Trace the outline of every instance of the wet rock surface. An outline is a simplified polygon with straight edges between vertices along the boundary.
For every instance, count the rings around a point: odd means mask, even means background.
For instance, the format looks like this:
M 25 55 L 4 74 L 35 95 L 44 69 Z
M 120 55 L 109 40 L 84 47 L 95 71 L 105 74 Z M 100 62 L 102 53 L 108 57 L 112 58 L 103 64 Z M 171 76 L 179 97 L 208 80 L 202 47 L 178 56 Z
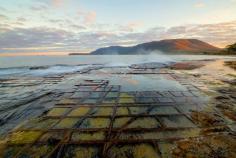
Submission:
M 230 67 L 235 70 L 236 70 L 236 61 L 226 61 L 225 64 L 226 65 Z
M 155 62 L 151 62 L 153 63 L 146 63 L 138 64 L 134 64 L 130 66 L 129 67 L 133 69 L 155 69 L 167 67 L 167 64 Z
M 234 83 L 236 72 L 222 61 L 202 61 L 197 64 L 196 62 L 184 64 L 180 62 L 174 69 L 158 63 L 135 64 L 129 67 L 105 67 L 98 65 L 88 67 L 76 72 L 58 75 L 37 76 L 13 76 L 0 78 L 0 136 L 0 157 L 8 158 L 13 157 L 27 157 L 31 158 L 40 157 L 117 158 L 202 158 L 232 158 L 236 156 L 236 141 L 235 137 L 236 127 L 236 107 L 236 88 Z M 231 75 L 227 75 L 229 71 Z
M 233 135 L 226 135 L 222 134 L 222 135 L 209 136 L 205 136 L 200 138 L 195 138 L 178 142 L 176 147 L 173 151 L 173 156 L 177 158 L 181 157 L 188 158 L 192 157 L 193 158 L 200 158 L 204 157 L 209 158 L 227 158 L 234 157 L 236 156 L 236 152 L 235 150 L 236 146 L 235 141 L 236 143 L 236 137 Z
M 180 62 L 171 64 L 169 67 L 174 70 L 193 70 L 201 67 L 204 66 L 205 61 L 192 61 L 190 62 Z

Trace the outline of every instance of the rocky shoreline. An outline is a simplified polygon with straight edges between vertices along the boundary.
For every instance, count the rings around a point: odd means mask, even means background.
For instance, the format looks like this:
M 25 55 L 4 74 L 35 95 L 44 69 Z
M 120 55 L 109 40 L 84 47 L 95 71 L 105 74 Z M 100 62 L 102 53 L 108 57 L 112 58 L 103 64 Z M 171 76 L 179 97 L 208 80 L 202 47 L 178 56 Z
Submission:
M 73 157 L 92 158 L 96 157 L 123 158 L 154 158 L 205 157 L 214 157 L 231 158 L 236 156 L 235 150 L 236 146 L 236 110 L 236 87 L 235 82 L 236 78 L 235 61 L 215 60 L 203 60 L 199 61 L 190 61 L 166 64 L 154 63 L 135 64 L 130 66 L 116 67 L 107 67 L 100 65 L 89 66 L 78 71 L 58 75 L 36 76 L 11 76 L 0 79 L 0 133 L 1 137 L 0 144 L 0 157 Z M 45 66 L 32 69 L 45 69 Z

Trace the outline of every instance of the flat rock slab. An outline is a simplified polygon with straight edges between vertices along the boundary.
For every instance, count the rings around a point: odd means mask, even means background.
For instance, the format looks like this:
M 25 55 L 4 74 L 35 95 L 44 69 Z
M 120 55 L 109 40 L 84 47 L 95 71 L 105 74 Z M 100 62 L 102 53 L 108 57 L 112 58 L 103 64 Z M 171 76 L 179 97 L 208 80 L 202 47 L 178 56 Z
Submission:
M 98 66 L 73 73 L 53 76 L 29 78 L 25 77 L 9 80 L 1 80 L 0 87 L 0 103 L 5 105 L 0 105 L 0 133 L 3 137 L 0 141 L 0 157 L 52 157 L 67 158 L 71 157 L 94 158 L 137 158 L 194 157 L 214 157 L 218 156 L 227 157 L 234 157 L 235 153 L 235 104 L 235 87 L 230 81 L 224 84 L 231 84 L 230 88 L 222 87 L 218 89 L 211 89 L 202 78 L 181 71 L 169 70 L 165 65 L 158 63 L 146 63 L 133 65 L 125 68 L 105 68 Z M 112 69 L 116 70 L 122 74 L 112 73 Z M 156 72 L 172 72 L 167 74 Z M 135 74 L 127 74 L 128 71 Z
M 146 63 L 138 64 L 134 64 L 130 66 L 129 67 L 133 69 L 156 69 L 163 68 L 167 66 L 167 64 L 155 62 L 150 62 L 152 63 Z

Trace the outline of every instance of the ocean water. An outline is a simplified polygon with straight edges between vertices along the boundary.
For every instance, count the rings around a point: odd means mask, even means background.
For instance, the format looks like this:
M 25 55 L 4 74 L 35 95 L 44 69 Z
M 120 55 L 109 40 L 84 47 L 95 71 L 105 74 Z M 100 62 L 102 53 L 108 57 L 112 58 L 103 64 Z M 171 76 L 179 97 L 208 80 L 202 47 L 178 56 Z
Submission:
M 0 57 L 0 76 L 17 75 L 43 75 L 58 74 L 74 72 L 93 65 L 97 64 L 107 66 L 128 66 L 132 64 L 153 62 L 166 63 L 182 61 L 188 60 L 217 59 L 235 59 L 236 61 L 236 56 L 229 56 L 195 55 L 80 55 L 76 56 L 24 56 L 4 57 Z M 39 67 L 39 66 L 44 68 L 36 69 L 30 69 L 33 67 Z

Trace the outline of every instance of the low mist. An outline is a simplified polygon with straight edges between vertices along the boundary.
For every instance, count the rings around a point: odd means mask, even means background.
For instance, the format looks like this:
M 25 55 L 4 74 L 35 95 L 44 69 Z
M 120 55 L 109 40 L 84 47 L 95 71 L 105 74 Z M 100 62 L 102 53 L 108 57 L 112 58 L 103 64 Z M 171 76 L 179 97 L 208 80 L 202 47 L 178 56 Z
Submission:
M 166 53 L 160 51 L 156 51 L 140 49 L 134 53 L 136 54 L 134 55 L 120 55 L 120 54 L 116 52 L 112 52 L 113 55 L 102 55 L 109 60 L 107 63 L 104 64 L 107 66 L 129 66 L 133 64 L 149 63 L 154 62 L 167 64 L 175 61 L 171 56 L 172 55 L 166 55 Z M 132 54 L 132 53 L 133 52 L 129 53 Z

